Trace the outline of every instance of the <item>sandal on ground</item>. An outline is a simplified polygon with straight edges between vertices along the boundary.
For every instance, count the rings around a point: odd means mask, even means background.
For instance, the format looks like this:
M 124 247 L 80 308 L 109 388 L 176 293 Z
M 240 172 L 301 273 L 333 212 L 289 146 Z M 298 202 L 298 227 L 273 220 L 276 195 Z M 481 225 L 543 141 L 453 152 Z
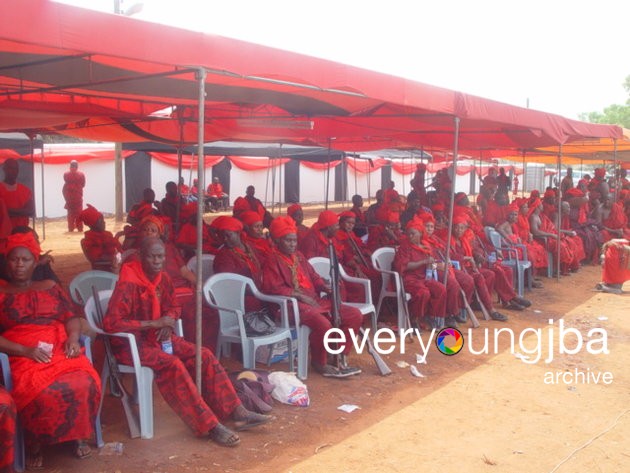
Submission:
M 256 413 L 257 412 L 245 411 L 247 412 L 244 416 L 234 420 L 234 426 L 236 431 L 242 431 L 247 430 L 260 425 L 270 422 L 274 418 L 273 416 Z
M 219 445 L 227 447 L 234 447 L 241 443 L 240 437 L 234 432 L 222 424 L 218 423 L 208 434 L 208 437 L 213 441 Z
M 502 314 L 499 312 L 495 311 L 490 314 L 491 319 L 498 321 L 507 321 L 508 319 L 508 317 L 503 314 Z
M 77 440 L 75 446 L 75 456 L 79 459 L 84 459 L 88 458 L 92 456 L 92 451 L 90 447 L 85 440 Z
M 25 466 L 27 470 L 41 470 L 44 468 L 43 463 L 43 456 L 41 446 L 37 446 L 33 448 L 32 447 L 31 451 L 27 451 L 25 457 Z
M 513 299 L 520 305 L 526 308 L 530 307 L 531 305 L 531 301 L 528 300 L 519 296 Z

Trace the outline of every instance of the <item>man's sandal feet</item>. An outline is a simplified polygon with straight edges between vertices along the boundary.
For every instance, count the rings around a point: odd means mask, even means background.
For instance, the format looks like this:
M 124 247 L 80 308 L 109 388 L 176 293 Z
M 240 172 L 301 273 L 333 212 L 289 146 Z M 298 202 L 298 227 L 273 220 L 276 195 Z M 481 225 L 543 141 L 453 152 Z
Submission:
M 208 437 L 213 441 L 219 445 L 227 447 L 234 447 L 240 444 L 240 437 L 234 432 L 222 424 L 218 424 L 208 433 Z
M 527 299 L 517 296 L 514 300 L 520 305 L 526 308 L 530 307 L 532 303 Z
M 524 307 L 518 303 L 517 303 L 515 299 L 513 299 L 507 303 L 503 303 L 502 305 L 504 309 L 511 310 L 515 310 L 520 311 L 524 310 Z
M 92 456 L 92 451 L 90 447 L 87 443 L 86 441 L 80 440 L 81 441 L 76 441 L 75 448 L 75 456 L 79 459 L 86 459 Z
M 491 313 L 490 316 L 492 320 L 501 321 L 507 321 L 508 319 L 508 317 L 496 311 L 495 311 Z
M 274 417 L 269 415 L 265 415 L 249 411 L 248 412 L 245 417 L 234 420 L 234 426 L 236 431 L 242 431 L 247 430 L 260 425 L 270 422 Z
M 325 377 L 336 378 L 346 378 L 356 373 L 345 372 L 340 370 L 336 367 L 329 364 L 319 366 L 315 366 L 314 369 L 320 374 Z

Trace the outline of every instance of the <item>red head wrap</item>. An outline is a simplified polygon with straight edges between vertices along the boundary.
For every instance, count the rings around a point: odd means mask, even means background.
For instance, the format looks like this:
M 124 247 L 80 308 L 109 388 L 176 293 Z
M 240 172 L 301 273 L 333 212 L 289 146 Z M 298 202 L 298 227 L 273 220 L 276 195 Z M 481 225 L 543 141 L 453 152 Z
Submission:
M 406 228 L 408 230 L 412 228 L 413 228 L 424 234 L 425 232 L 425 228 L 424 223 L 421 219 L 416 216 L 415 216 L 407 223 Z
M 396 223 L 400 222 L 400 214 L 397 212 L 390 212 L 392 211 L 388 212 L 385 221 L 387 223 Z
M 602 179 L 604 179 L 606 174 L 606 169 L 604 168 L 596 168 L 594 172 L 595 177 L 601 180 Z
M 529 207 L 531 211 L 541 205 L 542 201 L 538 198 L 533 199 L 535 200 L 529 202 Z
M 464 192 L 458 192 L 455 196 L 454 200 L 457 205 L 460 201 L 461 201 L 468 198 L 467 194 Z
M 243 223 L 239 220 L 233 217 L 225 216 L 219 216 L 211 222 L 210 227 L 215 228 L 222 231 L 228 231 L 241 232 L 243 229 Z
M 318 223 L 320 229 L 324 229 L 324 228 L 332 226 L 338 223 L 339 219 L 337 215 L 333 212 L 329 210 L 325 210 L 320 213 L 317 223 Z
M 299 204 L 295 203 L 294 203 L 287 208 L 287 215 L 292 216 L 297 212 L 303 210 L 301 206 Z
M 140 223 L 140 228 L 143 228 L 146 224 L 151 223 L 153 223 L 157 228 L 159 235 L 163 235 L 164 233 L 164 224 L 163 220 L 159 217 L 154 215 L 150 215 L 143 218 Z
M 79 217 L 84 223 L 90 227 L 94 226 L 102 216 L 102 215 L 96 208 L 89 204 L 87 204 L 87 208 L 81 211 Z
M 445 203 L 439 202 L 432 206 L 432 210 L 434 213 L 437 212 L 444 212 L 446 209 Z
M 356 214 L 350 211 L 344 211 L 339 214 L 339 219 L 346 219 L 351 218 L 356 219 Z
M 511 203 L 507 208 L 509 212 L 509 213 L 514 212 L 518 213 L 519 211 L 519 206 L 517 201 L 515 201 Z
M 186 220 L 197 214 L 198 207 L 197 203 L 192 202 L 182 206 L 180 210 L 180 217 L 182 220 Z
M 570 197 L 584 197 L 584 194 L 580 189 L 576 188 L 571 188 L 566 191 L 565 194 Z
M 283 216 L 278 216 L 271 222 L 270 227 L 270 233 L 272 238 L 277 239 L 281 238 L 289 234 L 293 233 L 297 234 L 297 228 L 295 222 L 292 218 Z
M 9 255 L 12 250 L 18 247 L 22 247 L 27 249 L 33 256 L 37 261 L 41 253 L 41 249 L 39 244 L 35 238 L 34 233 L 30 231 L 26 233 L 18 233 L 10 235 L 6 238 L 5 254 Z
M 256 212 L 254 212 L 250 210 L 243 212 L 238 215 L 238 219 L 242 221 L 244 225 L 251 226 L 258 222 L 262 222 L 262 217 Z
M 556 196 L 556 194 L 554 190 L 552 189 L 547 189 L 544 194 L 543 198 L 555 198 Z
M 540 191 L 536 189 L 535 189 L 531 191 L 530 196 L 530 200 L 541 197 L 540 196 Z
M 461 214 L 457 215 L 455 215 L 454 214 L 452 223 L 453 225 L 462 224 L 468 224 L 468 219 L 465 215 Z
M 250 206 L 247 200 L 243 197 L 239 197 L 234 201 L 233 210 L 233 214 L 236 216 L 238 213 L 246 211 L 251 210 Z
M 431 213 L 427 212 L 423 212 L 415 215 L 417 216 L 416 217 L 422 220 L 422 222 L 426 224 L 426 223 L 431 222 L 435 224 L 435 219 L 433 215 Z

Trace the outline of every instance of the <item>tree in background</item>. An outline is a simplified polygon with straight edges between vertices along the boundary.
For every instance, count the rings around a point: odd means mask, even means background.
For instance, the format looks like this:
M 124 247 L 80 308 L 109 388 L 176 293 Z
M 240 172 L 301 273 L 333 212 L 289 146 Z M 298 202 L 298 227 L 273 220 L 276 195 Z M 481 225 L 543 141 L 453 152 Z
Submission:
M 626 128 L 630 128 L 630 96 L 624 105 L 614 104 L 606 107 L 603 112 L 592 112 L 580 114 L 580 119 L 586 121 L 593 123 L 612 124 L 621 126 Z M 630 76 L 627 76 L 623 85 L 628 94 L 630 95 Z

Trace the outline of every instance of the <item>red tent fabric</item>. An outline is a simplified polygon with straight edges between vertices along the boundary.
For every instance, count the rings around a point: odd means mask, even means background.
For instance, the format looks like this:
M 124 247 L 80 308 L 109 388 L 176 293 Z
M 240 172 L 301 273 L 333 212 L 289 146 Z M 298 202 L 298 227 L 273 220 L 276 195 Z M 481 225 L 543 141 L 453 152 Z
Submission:
M 116 141 L 158 141 L 176 144 L 183 134 L 186 145 L 197 141 L 196 111 L 198 91 L 195 75 L 199 67 L 205 69 L 206 140 L 274 141 L 330 146 L 336 149 L 359 150 L 429 146 L 442 149 L 453 148 L 454 117 L 460 118 L 460 148 L 473 150 L 493 148 L 521 149 L 553 145 L 587 137 L 621 138 L 619 127 L 583 123 L 550 114 L 517 107 L 384 74 L 236 40 L 144 22 L 121 16 L 91 11 L 44 0 L 6 0 L 0 3 L 0 57 L 3 94 L 0 98 L 0 129 L 55 131 L 89 138 Z

